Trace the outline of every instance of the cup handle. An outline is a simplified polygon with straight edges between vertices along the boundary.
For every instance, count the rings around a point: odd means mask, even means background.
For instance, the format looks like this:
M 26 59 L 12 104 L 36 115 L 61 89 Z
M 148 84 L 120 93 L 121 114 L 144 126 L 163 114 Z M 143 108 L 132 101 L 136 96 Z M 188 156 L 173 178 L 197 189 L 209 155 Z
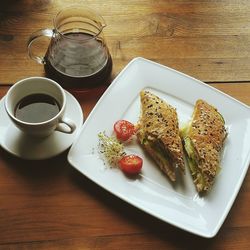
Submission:
M 76 126 L 74 122 L 68 118 L 61 118 L 61 119 L 58 124 L 55 130 L 65 133 L 70 134 L 74 132 L 76 128 Z
M 45 62 L 44 57 L 39 56 L 35 55 L 32 51 L 32 45 L 35 40 L 43 36 L 50 38 L 53 36 L 53 30 L 51 29 L 42 29 L 37 31 L 33 33 L 32 33 L 29 39 L 27 44 L 28 54 L 30 58 L 34 60 L 40 64 L 44 64 Z

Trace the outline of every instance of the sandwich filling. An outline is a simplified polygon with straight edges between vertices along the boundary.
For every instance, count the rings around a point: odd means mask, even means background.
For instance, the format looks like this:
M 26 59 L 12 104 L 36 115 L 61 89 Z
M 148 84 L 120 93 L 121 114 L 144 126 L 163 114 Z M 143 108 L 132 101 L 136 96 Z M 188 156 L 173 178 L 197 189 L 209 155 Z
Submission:
M 198 100 L 196 103 L 191 122 L 187 126 L 183 128 L 181 133 L 183 140 L 184 144 L 184 148 L 187 154 L 188 165 L 194 181 L 194 183 L 198 192 L 206 191 L 210 189 L 213 183 L 216 176 L 220 169 L 220 157 L 222 148 L 227 134 L 225 127 L 225 122 L 221 114 L 217 110 L 217 109 L 202 100 Z

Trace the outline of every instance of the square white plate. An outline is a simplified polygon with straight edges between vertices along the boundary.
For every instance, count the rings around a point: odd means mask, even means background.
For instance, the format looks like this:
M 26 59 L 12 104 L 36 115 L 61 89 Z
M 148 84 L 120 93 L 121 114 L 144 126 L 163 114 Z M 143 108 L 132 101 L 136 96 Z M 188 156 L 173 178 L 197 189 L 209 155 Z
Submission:
M 79 138 L 73 144 L 68 155 L 68 161 L 83 174 L 97 184 L 125 201 L 146 212 L 162 220 L 192 233 L 208 238 L 215 236 L 225 219 L 235 199 L 247 171 L 250 161 L 250 108 L 227 95 L 191 77 L 164 66 L 142 58 L 134 58 L 122 71 L 116 78 L 103 95 L 83 125 Z M 138 178 L 128 178 L 118 169 L 110 168 L 103 163 L 97 152 L 98 138 L 98 133 L 104 131 L 111 136 L 114 122 L 120 119 L 126 119 L 132 122 L 137 122 L 140 111 L 140 105 L 139 92 L 143 89 L 150 90 L 176 108 L 181 126 L 190 119 L 195 101 L 200 98 L 217 107 L 224 117 L 229 134 L 222 155 L 221 170 L 211 191 L 206 195 L 201 197 L 197 193 L 193 184 L 192 179 L 187 168 L 186 175 L 179 177 L 175 185 L 171 184 L 167 177 L 162 173 L 151 159 L 147 156 L 136 142 L 126 146 L 126 151 L 135 153 L 141 156 L 144 161 L 142 173 Z

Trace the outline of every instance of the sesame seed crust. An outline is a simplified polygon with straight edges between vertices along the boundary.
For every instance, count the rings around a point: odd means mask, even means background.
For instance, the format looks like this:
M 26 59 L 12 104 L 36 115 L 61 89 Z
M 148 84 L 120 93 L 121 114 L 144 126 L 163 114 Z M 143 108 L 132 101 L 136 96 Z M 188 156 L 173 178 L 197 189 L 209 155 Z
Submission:
M 193 176 L 195 184 L 198 192 L 209 190 L 213 184 L 220 162 L 221 151 L 227 134 L 225 127 L 225 122 L 223 118 L 216 108 L 209 104 L 203 100 L 197 100 L 194 110 L 190 127 L 187 136 L 191 139 L 193 147 L 194 147 L 198 164 L 198 171 L 196 175 Z M 203 174 L 204 185 L 200 185 L 197 174 Z
M 152 157 L 158 164 L 161 169 L 168 175 L 171 180 L 175 180 L 175 168 L 180 167 L 184 171 L 183 147 L 179 133 L 179 127 L 177 114 L 176 109 L 157 96 L 152 93 L 148 91 L 140 91 L 141 105 L 141 111 L 140 118 L 138 124 L 138 130 L 137 134 L 140 142 L 142 138 L 144 138 L 161 148 L 171 161 L 169 164 L 165 165 L 159 162 L 156 155 L 148 148 L 146 149 Z

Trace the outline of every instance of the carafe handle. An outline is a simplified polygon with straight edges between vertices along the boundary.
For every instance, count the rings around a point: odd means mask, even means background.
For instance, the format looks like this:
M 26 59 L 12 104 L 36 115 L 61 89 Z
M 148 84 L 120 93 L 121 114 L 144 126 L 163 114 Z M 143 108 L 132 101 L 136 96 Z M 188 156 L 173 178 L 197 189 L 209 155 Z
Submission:
M 40 64 L 45 64 L 44 57 L 35 55 L 32 50 L 32 45 L 35 40 L 44 36 L 50 38 L 53 36 L 53 30 L 51 29 L 41 29 L 31 34 L 30 38 L 29 38 L 27 46 L 28 52 L 29 57 L 34 60 Z

